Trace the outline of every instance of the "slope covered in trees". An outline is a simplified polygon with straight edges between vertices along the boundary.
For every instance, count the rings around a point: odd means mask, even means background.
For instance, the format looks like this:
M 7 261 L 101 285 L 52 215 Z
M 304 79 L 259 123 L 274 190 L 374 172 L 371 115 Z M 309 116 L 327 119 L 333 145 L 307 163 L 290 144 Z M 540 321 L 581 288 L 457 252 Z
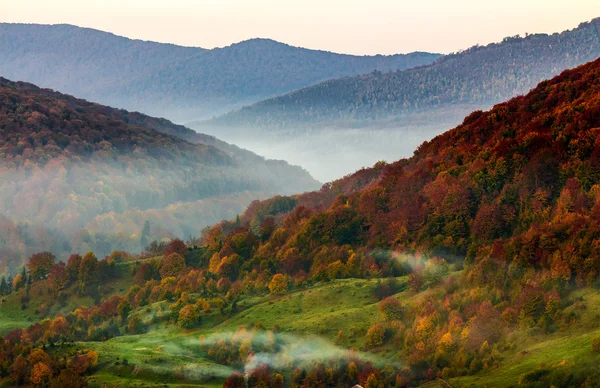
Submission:
M 0 74 L 11 79 L 31 82 L 102 103 L 185 122 L 212 116 L 216 113 L 313 84 L 328 79 L 365 73 L 375 70 L 386 71 L 409 68 L 430 63 L 437 58 L 438 54 L 414 53 L 404 55 L 360 57 L 298 48 L 265 39 L 254 39 L 222 48 L 210 50 L 126 39 L 109 33 L 68 25 L 0 24 Z
M 232 209 L 239 211 L 255 196 L 264 197 L 265 193 L 292 193 L 316 188 L 320 185 L 302 169 L 280 161 L 272 161 L 168 122 L 91 103 L 25 83 L 16 83 L 0 78 L 0 207 L 5 218 L 6 230 L 14 230 L 15 240 L 10 241 L 10 232 L 3 233 L 2 249 L 26 255 L 29 248 L 58 248 L 60 252 L 71 251 L 70 243 L 77 242 L 79 247 L 105 246 L 99 253 L 107 254 L 116 243 L 131 250 L 134 243 L 140 249 L 138 231 L 133 230 L 126 236 L 96 244 L 94 240 L 102 234 L 111 234 L 115 230 L 100 230 L 92 236 L 88 233 L 88 223 L 101 214 L 113 219 L 128 210 L 146 211 L 154 209 L 165 215 L 186 203 L 202 200 L 211 215 L 205 219 L 199 217 L 193 222 L 187 221 L 186 232 L 197 233 L 203 227 L 218 220 L 221 215 L 231 216 Z M 186 134 L 195 144 L 164 132 L 180 135 L 177 131 Z M 62 238 L 55 236 L 60 231 Z
M 566 69 L 574 67 L 594 59 L 600 55 L 600 19 L 595 19 L 572 30 L 553 34 L 535 34 L 524 37 L 509 37 L 498 43 L 474 47 L 459 53 L 443 56 L 430 65 L 403 71 L 399 70 L 388 73 L 377 71 L 367 74 L 327 81 L 281 96 L 263 101 L 207 122 L 197 124 L 198 128 L 214 131 L 240 131 L 255 127 L 273 130 L 283 128 L 301 131 L 316 125 L 339 127 L 386 125 L 393 128 L 415 119 L 410 117 L 416 114 L 438 111 L 443 115 L 450 115 L 451 122 L 475 109 L 482 109 L 527 91 L 544 79 L 548 79 Z M 434 116 L 434 123 L 447 123 Z M 431 118 L 425 117 L 426 122 L 432 123 Z
M 30 257 L 25 275 L 35 289 L 42 289 L 46 281 L 57 293 L 72 293 L 76 283 L 82 295 L 105 289 L 101 279 L 109 279 L 119 264 L 127 266 L 136 284 L 120 294 L 107 295 L 93 305 L 8 333 L 0 347 L 2 379 L 14 383 L 58 382 L 102 371 L 99 382 L 111 377 L 148 382 L 203 384 L 215 380 L 227 387 L 350 386 L 357 383 L 368 388 L 417 386 L 433 381 L 452 386 L 597 386 L 600 345 L 599 309 L 600 253 L 600 59 L 539 84 L 531 93 L 498 105 L 488 112 L 475 111 L 455 128 L 422 145 L 411 158 L 374 166 L 324 186 L 321 191 L 292 196 L 279 196 L 253 203 L 241 217 L 205 229 L 201 240 L 187 245 L 176 239 L 167 244 L 154 243 L 135 261 L 119 251 L 99 261 L 93 253 L 72 256 L 65 266 L 45 251 Z M 15 277 L 11 283 L 23 293 L 23 278 Z M 43 348 L 48 341 L 57 345 L 49 355 Z M 64 343 L 79 341 L 71 351 Z M 8 285 L 9 302 L 16 296 Z

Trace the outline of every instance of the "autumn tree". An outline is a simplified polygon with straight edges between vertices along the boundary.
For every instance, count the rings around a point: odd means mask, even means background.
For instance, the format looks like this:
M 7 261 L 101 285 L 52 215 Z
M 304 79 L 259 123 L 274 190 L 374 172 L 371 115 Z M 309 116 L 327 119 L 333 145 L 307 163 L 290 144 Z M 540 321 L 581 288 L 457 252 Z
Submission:
M 163 253 L 164 256 L 167 257 L 174 253 L 178 253 L 181 257 L 185 257 L 185 256 L 187 252 L 187 248 L 184 242 L 180 239 L 176 238 L 176 239 L 171 240 L 165 249 Z
M 246 386 L 245 380 L 243 375 L 237 372 L 232 373 L 223 384 L 223 388 L 245 388 Z
M 80 265 L 82 260 L 82 257 L 78 254 L 71 254 L 67 261 L 66 268 L 67 273 L 70 281 L 74 281 L 77 280 L 79 272 Z
M 25 283 L 24 279 L 20 273 L 13 278 L 12 285 L 13 290 L 18 291 Z
M 189 329 L 197 325 L 200 320 L 200 314 L 198 306 L 189 304 L 182 308 L 179 312 L 178 319 L 178 324 L 183 328 Z
M 401 315 L 402 311 L 402 306 L 400 302 L 397 298 L 391 296 L 382 300 L 379 304 L 379 310 L 384 320 L 390 320 L 399 319 Z
M 30 257 L 27 266 L 30 275 L 34 281 L 45 278 L 47 276 L 55 262 L 55 256 L 51 253 L 46 251 L 44 252 L 36 253 Z
M 186 266 L 184 257 L 178 253 L 174 252 L 162 259 L 160 263 L 160 274 L 162 279 L 169 277 L 178 275 Z
M 61 262 L 53 265 L 48 276 L 48 284 L 53 291 L 57 295 L 59 291 L 63 289 L 68 285 L 69 281 L 69 277 L 67 272 L 65 263 Z
M 79 268 L 78 274 L 78 278 L 81 287 L 85 287 L 90 286 L 97 283 L 99 277 L 97 270 L 98 261 L 96 257 L 93 252 L 89 252 L 84 255 L 81 261 Z
M 372 347 L 376 347 L 382 345 L 384 337 L 385 331 L 384 327 L 380 324 L 374 324 L 368 329 L 366 337 L 366 342 L 367 346 Z
M 281 274 L 275 274 L 269 284 L 269 289 L 272 294 L 281 295 L 287 293 L 288 289 L 288 279 L 285 275 Z
M 50 367 L 45 363 L 43 362 L 39 362 L 33 365 L 31 376 L 31 382 L 35 385 L 43 386 L 47 385 L 49 381 L 52 376 L 52 371 Z

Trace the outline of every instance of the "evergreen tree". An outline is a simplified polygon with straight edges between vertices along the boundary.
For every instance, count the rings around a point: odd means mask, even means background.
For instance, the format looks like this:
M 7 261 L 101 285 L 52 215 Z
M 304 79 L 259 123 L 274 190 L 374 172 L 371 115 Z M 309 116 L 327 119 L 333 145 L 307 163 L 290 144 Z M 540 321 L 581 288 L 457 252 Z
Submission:
M 150 241 L 150 224 L 148 220 L 146 220 L 141 234 L 140 242 L 141 250 L 143 250 L 149 245 Z
M 13 281 L 13 276 L 11 275 L 9 275 L 7 281 L 7 294 L 8 294 L 12 293 L 13 289 L 12 285 Z
M 2 295 L 3 296 L 8 294 L 8 287 L 6 282 L 6 278 L 3 276 L 0 282 L 0 295 Z

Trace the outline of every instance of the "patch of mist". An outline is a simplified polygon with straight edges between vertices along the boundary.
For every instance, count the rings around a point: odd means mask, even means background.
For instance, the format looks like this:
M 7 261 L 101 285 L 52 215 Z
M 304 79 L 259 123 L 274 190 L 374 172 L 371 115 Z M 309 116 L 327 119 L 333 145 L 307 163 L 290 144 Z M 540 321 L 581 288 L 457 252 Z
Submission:
M 217 344 L 224 340 L 232 340 L 238 343 L 249 341 L 253 346 L 267 347 L 271 350 L 251 353 L 245 361 L 243 373 L 248 376 L 261 365 L 266 365 L 273 369 L 280 370 L 295 368 L 310 368 L 314 362 L 321 362 L 334 361 L 342 359 L 349 360 L 359 359 L 364 362 L 369 362 L 375 365 L 381 366 L 391 363 L 372 354 L 346 349 L 338 346 L 321 337 L 315 336 L 302 337 L 285 333 L 274 333 L 270 331 L 250 331 L 242 330 L 234 333 L 228 332 L 215 333 L 209 336 L 200 338 L 200 346 L 209 346 Z
M 229 136 L 226 140 L 270 159 L 282 159 L 292 164 L 302 166 L 316 179 L 323 182 L 331 181 L 352 173 L 364 167 L 369 167 L 382 160 L 392 162 L 412 155 L 419 145 L 443 131 L 439 126 L 423 127 L 404 127 L 393 129 L 343 129 L 312 131 L 296 133 L 292 136 L 267 134 L 250 137 L 235 134 Z

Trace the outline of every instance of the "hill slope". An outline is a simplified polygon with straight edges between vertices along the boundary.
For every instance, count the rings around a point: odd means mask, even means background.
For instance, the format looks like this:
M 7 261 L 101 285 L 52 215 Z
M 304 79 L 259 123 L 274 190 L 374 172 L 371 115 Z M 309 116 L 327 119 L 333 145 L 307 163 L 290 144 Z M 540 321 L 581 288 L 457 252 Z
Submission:
M 539 84 L 531 93 L 468 116 L 461 125 L 423 144 L 412 157 L 390 164 L 382 163 L 326 185 L 318 192 L 254 202 L 242 216 L 204 230 L 201 240 L 187 246 L 177 239 L 164 246 L 155 245 L 136 260 L 119 251 L 100 261 L 92 252 L 56 264 L 49 253 L 32 256 L 28 264 L 30 285 L 18 278 L 3 307 L 23 311 L 1 329 L 24 326 L 35 308 L 42 322 L 8 333 L 0 344 L 0 364 L 7 372 L 0 382 L 15 385 L 43 380 L 58 384 L 88 377 L 93 384 L 192 386 L 222 385 L 226 388 L 355 386 L 376 387 L 452 386 L 595 387 L 600 379 L 598 368 L 600 349 L 600 59 Z M 46 319 L 48 311 L 64 311 L 69 305 L 45 297 L 42 307 L 28 299 L 30 291 L 42 296 L 48 286 L 64 300 L 83 292 L 94 297 L 94 305 Z M 130 274 L 135 284 L 125 291 L 125 281 L 115 282 L 116 274 Z
M 379 72 L 328 81 L 278 97 L 257 103 L 204 124 L 205 125 L 249 127 L 282 128 L 300 129 L 306 127 L 329 125 L 340 127 L 359 124 L 371 126 L 375 122 L 401 121 L 412 114 L 463 106 L 483 108 L 527 91 L 544 79 L 548 79 L 566 69 L 574 67 L 596 58 L 600 55 L 600 18 L 571 30 L 552 35 L 540 34 L 529 35 L 525 38 L 515 37 L 506 38 L 503 42 L 473 47 L 460 53 L 444 56 L 430 65 L 410 70 L 385 73 Z
M 226 47 L 209 50 L 133 40 L 94 30 L 67 25 L 0 24 L 0 74 L 8 78 L 31 82 L 106 104 L 185 122 L 205 117 L 269 97 L 284 93 L 328 79 L 370 72 L 376 69 L 383 71 L 408 68 L 430 63 L 440 55 L 417 52 L 405 55 L 361 57 L 293 47 L 267 39 L 254 39 Z
M 44 238 L 43 234 L 27 232 L 28 228 L 11 227 L 19 237 L 11 241 L 8 233 L 3 234 L 1 250 L 8 249 L 24 254 L 34 247 L 42 248 L 45 242 L 68 252 L 72 249 L 68 242 L 88 248 L 102 234 L 109 234 L 115 230 L 98 231 L 92 239 L 88 223 L 103 214 L 113 220 L 126 211 L 136 211 L 140 231 L 146 219 L 157 217 L 143 213 L 155 209 L 167 215 L 191 202 L 213 210 L 198 218 L 186 228 L 187 233 L 196 235 L 202 227 L 238 212 L 255 197 L 263 197 L 268 193 L 288 193 L 313 189 L 320 185 L 303 170 L 281 161 L 272 161 L 168 122 L 91 103 L 25 83 L 15 83 L 0 77 L 0 208 L 9 221 L 34 225 L 67 234 L 71 238 Z M 129 236 L 101 241 L 105 246 L 99 253 L 107 254 L 115 244 L 131 249 L 132 245 L 139 247 L 139 231 L 132 231 Z M 185 132 L 197 145 L 166 133 Z M 204 139 L 214 145 L 201 144 Z
M 302 165 L 321 181 L 331 181 L 380 160 L 390 161 L 409 156 L 420 143 L 459 123 L 464 116 L 477 109 L 489 109 L 493 104 L 526 92 L 540 81 L 550 78 L 568 68 L 577 66 L 600 56 L 600 18 L 563 33 L 530 35 L 524 38 L 512 37 L 484 47 L 477 46 L 459 53 L 445 56 L 428 66 L 389 73 L 374 72 L 369 74 L 332 80 L 278 97 L 260 102 L 211 120 L 189 124 L 193 129 L 210 134 L 272 158 L 284 158 L 292 163 Z
M 600 308 L 600 59 L 539 84 L 531 93 L 468 116 L 461 125 L 423 144 L 412 157 L 389 164 L 381 163 L 324 186 L 321 191 L 255 202 L 238 220 L 220 223 L 204 232 L 199 246 L 174 241 L 135 262 L 119 251 L 100 262 L 91 252 L 62 264 L 47 265 L 37 255 L 29 261 L 30 275 L 51 271 L 49 277 L 33 280 L 31 290 L 43 290 L 46 281 L 59 294 L 75 296 L 76 289 L 107 292 L 94 305 L 8 333 L 0 347 L 2 367 L 10 371 L 2 382 L 31 383 L 40 375 L 54 382 L 89 374 L 93 383 L 200 386 L 217 383 L 226 387 L 345 386 L 361 385 L 367 387 L 451 386 L 594 387 L 600 379 L 597 367 L 600 354 Z M 104 285 L 123 262 L 136 283 L 126 291 Z M 18 282 L 20 289 L 5 298 L 12 311 L 29 288 Z M 63 311 L 58 303 L 49 300 L 44 310 Z M 22 319 L 30 319 L 34 303 L 23 308 Z M 52 350 L 34 349 L 53 341 Z M 15 327 L 25 324 L 15 315 Z

